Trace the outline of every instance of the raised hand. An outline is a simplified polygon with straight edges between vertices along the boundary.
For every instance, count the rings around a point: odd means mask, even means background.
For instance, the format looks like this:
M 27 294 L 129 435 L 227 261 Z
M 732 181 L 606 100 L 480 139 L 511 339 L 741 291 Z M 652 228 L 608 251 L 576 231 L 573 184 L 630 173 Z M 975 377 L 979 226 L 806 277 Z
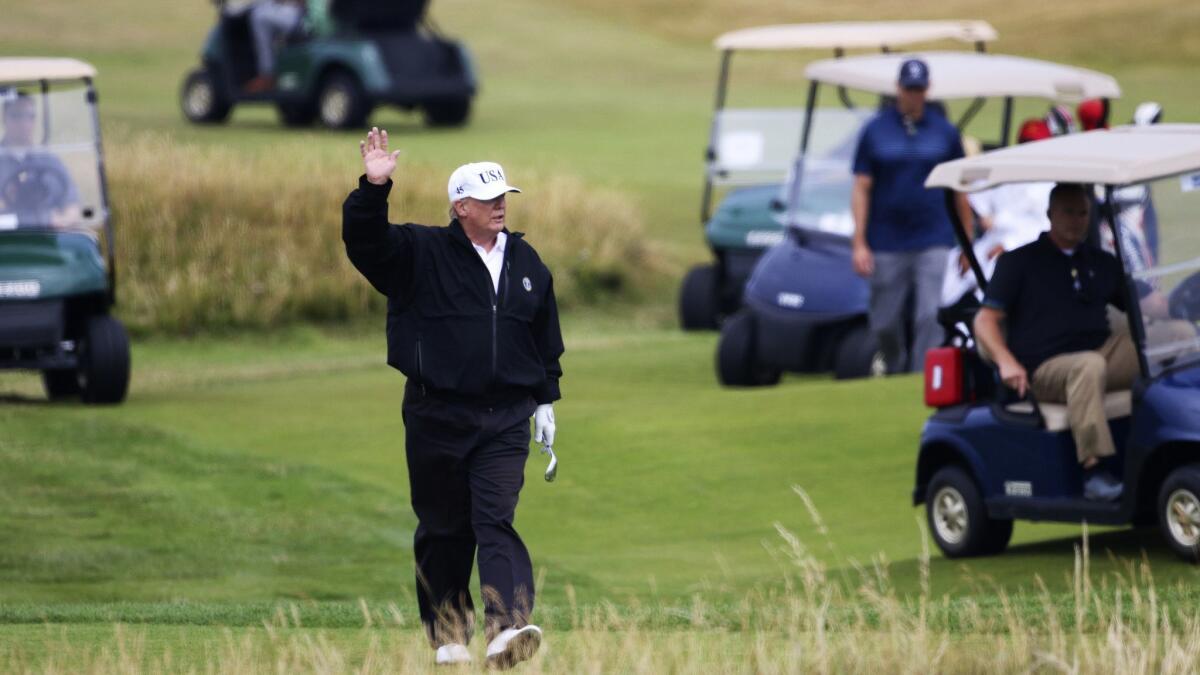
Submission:
M 400 150 L 388 152 L 388 135 L 386 131 L 373 127 L 369 132 L 366 140 L 360 141 L 360 152 L 362 156 L 367 180 L 373 184 L 382 185 L 387 183 L 396 166 Z

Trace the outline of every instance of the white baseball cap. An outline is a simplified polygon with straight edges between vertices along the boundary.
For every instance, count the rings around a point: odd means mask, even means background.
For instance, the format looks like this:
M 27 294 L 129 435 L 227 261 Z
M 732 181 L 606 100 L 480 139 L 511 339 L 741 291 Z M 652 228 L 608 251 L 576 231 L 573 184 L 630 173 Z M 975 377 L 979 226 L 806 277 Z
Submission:
M 448 184 L 448 197 L 452 204 L 468 197 L 480 200 L 490 200 L 508 192 L 522 192 L 518 188 L 508 185 L 503 168 L 496 162 L 476 162 L 460 166 L 451 174 Z

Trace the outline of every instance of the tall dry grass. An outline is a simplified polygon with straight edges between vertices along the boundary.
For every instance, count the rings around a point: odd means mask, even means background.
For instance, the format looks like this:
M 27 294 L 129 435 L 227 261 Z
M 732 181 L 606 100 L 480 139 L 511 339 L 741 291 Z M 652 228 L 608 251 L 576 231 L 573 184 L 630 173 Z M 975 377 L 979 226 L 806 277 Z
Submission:
M 928 582 L 916 597 L 899 597 L 889 580 L 887 564 L 881 557 L 858 568 L 856 580 L 835 579 L 806 543 L 779 526 L 781 544 L 771 547 L 781 563 L 782 590 L 752 593 L 733 606 L 713 606 L 698 595 L 687 609 L 611 604 L 579 608 L 569 587 L 567 605 L 540 614 L 548 635 L 543 650 L 518 673 L 1102 673 L 1109 674 L 1192 673 L 1200 669 L 1200 612 L 1192 605 L 1174 606 L 1159 594 L 1146 561 L 1129 565 L 1127 573 L 1100 580 L 1092 579 L 1086 526 L 1074 557 L 1073 591 L 1064 598 L 1050 593 L 1037 579 L 1035 596 L 1019 598 L 997 591 L 993 605 L 930 596 Z M 373 608 L 363 602 L 361 628 L 343 632 L 304 628 L 303 610 L 294 605 L 281 609 L 259 629 L 218 629 L 183 654 L 151 644 L 144 629 L 117 625 L 101 645 L 78 646 L 66 634 L 48 639 L 49 649 L 39 653 L 18 646 L 0 654 L 0 669 L 6 672 L 79 673 L 203 672 L 208 673 L 370 673 L 429 672 L 433 658 L 422 634 L 394 604 Z M 476 665 L 455 672 L 482 672 L 482 645 L 475 644 Z M 920 558 L 922 581 L 930 579 L 928 546 Z M 660 623 L 663 612 L 671 616 L 673 624 Z M 821 532 L 820 515 L 810 508 Z
M 386 304 L 347 262 L 340 236 L 341 204 L 362 169 L 353 161 L 332 161 L 326 152 L 295 140 L 268 152 L 254 152 L 232 147 L 180 145 L 167 135 L 117 131 L 108 138 L 111 196 L 118 229 L 119 312 L 134 332 L 192 333 L 210 329 L 268 327 L 296 321 L 333 322 L 379 314 Z M 554 274 L 560 305 L 568 307 L 639 294 L 660 272 L 656 257 L 644 237 L 640 214 L 623 195 L 589 186 L 570 176 L 522 174 L 528 196 L 511 201 L 510 221 L 538 250 Z M 445 171 L 401 164 L 390 200 L 392 220 L 442 224 L 446 221 Z

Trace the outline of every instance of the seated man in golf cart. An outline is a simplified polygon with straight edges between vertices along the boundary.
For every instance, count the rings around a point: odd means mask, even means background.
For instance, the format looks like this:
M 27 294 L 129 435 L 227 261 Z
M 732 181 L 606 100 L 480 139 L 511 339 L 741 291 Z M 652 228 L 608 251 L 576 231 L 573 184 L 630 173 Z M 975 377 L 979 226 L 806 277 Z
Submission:
M 322 32 L 328 23 L 328 13 L 327 0 L 254 0 L 250 4 L 226 5 L 226 12 L 234 15 L 248 11 L 250 28 L 253 39 L 258 74 L 245 84 L 247 93 L 256 93 L 269 90 L 274 86 L 276 43 L 295 34 L 307 23 L 309 29 L 315 32 Z
M 1035 241 L 1001 256 L 974 323 L 976 341 L 999 369 L 1002 381 L 1023 397 L 1031 390 L 1038 401 L 1065 403 L 1079 461 L 1084 470 L 1084 497 L 1109 502 L 1120 497 L 1123 485 L 1101 467 L 1101 460 L 1116 453 L 1103 405 L 1105 392 L 1129 389 L 1138 372 L 1137 354 L 1128 331 L 1111 332 L 1107 305 L 1126 310 L 1120 266 L 1114 256 L 1086 243 L 1090 225 L 1091 194 L 1080 184 L 1057 184 L 1051 192 L 1048 213 L 1051 228 Z
M 64 227 L 78 222 L 81 216 L 79 193 L 70 173 L 58 156 L 35 147 L 35 134 L 38 127 L 38 111 L 35 99 L 24 92 L 10 90 L 4 98 L 2 117 L 3 121 L 3 135 L 0 139 L 0 212 L 16 218 L 17 225 Z

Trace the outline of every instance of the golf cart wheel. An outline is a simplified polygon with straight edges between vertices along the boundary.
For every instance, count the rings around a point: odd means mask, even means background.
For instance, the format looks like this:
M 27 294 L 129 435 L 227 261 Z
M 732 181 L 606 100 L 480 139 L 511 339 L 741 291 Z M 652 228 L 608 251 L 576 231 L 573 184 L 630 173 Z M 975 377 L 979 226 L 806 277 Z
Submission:
M 935 473 L 927 488 L 925 501 L 929 528 L 935 542 L 947 558 L 956 558 L 998 553 L 1005 549 L 1012 535 L 1013 520 L 989 519 L 980 491 L 970 476 L 959 466 L 946 466 Z
M 96 315 L 88 320 L 82 352 L 81 367 L 83 400 L 87 403 L 104 404 L 120 403 L 125 397 L 128 386 L 130 371 L 130 357 L 128 336 L 122 324 L 116 319 L 107 315 Z
M 312 125 L 317 115 L 316 107 L 312 102 L 306 101 L 299 102 L 279 102 L 276 106 L 279 119 L 286 127 L 306 127 Z
M 196 69 L 187 75 L 181 88 L 180 101 L 181 109 L 185 117 L 193 123 L 221 123 L 227 119 L 232 108 L 232 103 L 226 98 L 212 74 L 206 69 Z
M 49 369 L 41 371 L 44 390 L 48 398 L 52 401 L 79 395 L 81 391 L 78 372 L 74 369 Z
M 345 71 L 336 71 L 323 78 L 317 97 L 317 115 L 322 125 L 331 129 L 341 129 L 358 128 L 364 126 L 371 111 L 371 102 L 358 79 Z
M 887 374 L 887 365 L 877 340 L 864 322 L 856 326 L 843 335 L 837 346 L 834 361 L 834 373 L 836 379 L 848 379 L 870 377 L 880 377 Z
M 717 372 L 720 383 L 726 386 L 748 387 L 773 385 L 779 382 L 781 375 L 781 370 L 758 364 L 756 356 L 756 323 L 754 315 L 748 310 L 743 309 L 731 316 L 722 326 L 717 353 Z
M 1157 501 L 1159 521 L 1162 532 L 1169 546 L 1182 558 L 1193 563 L 1200 562 L 1200 464 L 1190 464 L 1178 468 L 1170 473 L 1160 488 Z
M 424 106 L 424 115 L 427 125 L 433 127 L 456 127 L 464 125 L 468 120 L 471 109 L 471 100 L 468 96 L 462 98 L 448 99 L 431 102 Z
M 710 330 L 718 328 L 718 312 L 717 289 L 718 274 L 715 266 L 710 264 L 693 266 L 684 278 L 680 291 L 679 308 L 681 325 L 684 330 Z

